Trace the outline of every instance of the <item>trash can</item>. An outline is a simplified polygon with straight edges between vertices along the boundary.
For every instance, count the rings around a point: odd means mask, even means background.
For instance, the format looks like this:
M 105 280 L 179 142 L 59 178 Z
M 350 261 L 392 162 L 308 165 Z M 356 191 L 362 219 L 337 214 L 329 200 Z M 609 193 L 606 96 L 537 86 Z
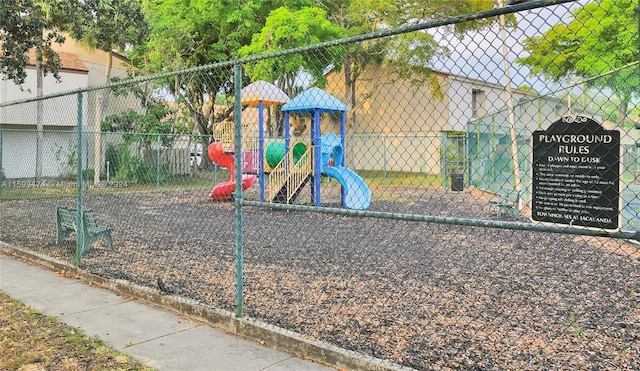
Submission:
M 451 190 L 453 191 L 457 191 L 459 192 L 464 190 L 464 174 L 462 173 L 451 173 Z

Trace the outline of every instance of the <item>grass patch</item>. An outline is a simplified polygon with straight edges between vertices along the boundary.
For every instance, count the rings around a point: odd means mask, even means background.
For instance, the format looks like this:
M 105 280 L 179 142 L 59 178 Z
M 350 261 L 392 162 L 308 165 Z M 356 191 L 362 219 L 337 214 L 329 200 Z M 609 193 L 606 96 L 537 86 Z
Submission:
M 62 371 L 73 370 L 141 370 L 150 371 L 154 369 L 125 354 L 112 349 L 105 345 L 101 340 L 88 337 L 78 330 L 60 323 L 56 318 L 46 316 L 32 309 L 0 292 L 0 355 L 0 370 L 58 370 Z
M 155 182 L 139 184 L 132 183 L 125 180 L 106 182 L 101 183 L 100 187 L 94 187 L 91 181 L 87 181 L 84 188 L 91 194 L 106 194 L 123 193 L 156 190 L 165 190 L 178 191 L 182 190 L 211 189 L 216 183 L 229 180 L 229 170 L 218 169 L 217 171 L 201 170 L 197 176 L 176 176 L 156 184 Z M 31 180 L 5 180 L 2 192 L 2 200 L 33 199 L 38 199 L 62 197 L 71 197 L 77 195 L 77 182 L 70 180 L 57 180 L 53 179 L 36 184 Z M 430 174 L 408 172 L 390 171 L 386 172 L 358 170 L 357 172 L 365 181 L 371 189 L 382 189 L 386 187 L 403 186 L 441 187 L 444 183 L 442 177 Z M 323 177 L 323 184 L 328 184 L 332 181 Z
M 443 185 L 443 181 L 442 177 L 431 174 L 409 172 L 389 171 L 385 172 L 381 171 L 361 170 L 356 171 L 367 183 L 370 187 L 374 188 L 380 186 L 437 186 L 439 187 Z
M 212 171 L 200 171 L 197 176 L 175 176 L 171 179 L 160 182 L 160 184 L 153 183 L 138 184 L 132 183 L 125 180 L 119 181 L 102 182 L 99 187 L 94 187 L 92 181 L 85 180 L 83 192 L 87 191 L 92 194 L 106 194 L 155 190 L 182 190 L 209 189 L 214 186 L 214 180 L 217 182 L 229 180 L 229 172 L 225 170 L 218 170 L 216 174 Z M 49 179 L 36 183 L 31 179 L 25 180 L 4 180 L 1 198 L 5 200 L 32 199 L 39 199 L 77 196 L 77 182 L 73 180 Z

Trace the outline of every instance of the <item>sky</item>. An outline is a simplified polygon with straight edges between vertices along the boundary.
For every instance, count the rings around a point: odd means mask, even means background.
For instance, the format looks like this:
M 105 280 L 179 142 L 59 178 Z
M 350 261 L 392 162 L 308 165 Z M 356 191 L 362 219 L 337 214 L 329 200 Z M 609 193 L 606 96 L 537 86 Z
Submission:
M 437 70 L 454 74 L 466 76 L 504 85 L 505 81 L 502 47 L 502 43 L 499 32 L 499 26 L 490 29 L 467 34 L 462 40 L 444 34 L 442 29 L 433 30 L 431 31 L 441 43 L 448 45 L 451 54 L 449 58 L 436 61 L 433 67 Z M 530 36 L 540 36 L 553 25 L 562 22 L 568 22 L 572 19 L 571 14 L 571 9 L 584 5 L 588 0 L 583 0 L 570 3 L 523 11 L 515 13 L 518 25 L 516 29 L 507 28 L 505 34 L 505 41 L 508 47 L 509 72 L 513 86 L 518 87 L 524 84 L 531 86 L 540 93 L 546 93 L 557 89 L 558 85 L 545 81 L 539 77 L 529 77 L 529 68 L 516 64 L 514 60 L 525 55 L 523 51 L 522 40 Z

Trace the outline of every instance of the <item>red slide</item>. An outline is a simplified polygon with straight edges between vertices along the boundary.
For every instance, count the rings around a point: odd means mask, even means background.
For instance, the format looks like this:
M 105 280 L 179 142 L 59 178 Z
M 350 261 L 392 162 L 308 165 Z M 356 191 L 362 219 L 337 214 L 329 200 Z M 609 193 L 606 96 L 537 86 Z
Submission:
M 221 182 L 215 185 L 208 196 L 208 198 L 219 201 L 228 200 L 233 198 L 233 193 L 235 189 L 234 159 L 234 155 L 224 153 L 222 144 L 220 141 L 209 144 L 208 151 L 209 158 L 215 163 L 228 169 L 230 173 L 230 181 Z M 242 174 L 242 189 L 243 191 L 251 187 L 255 183 L 257 176 Z

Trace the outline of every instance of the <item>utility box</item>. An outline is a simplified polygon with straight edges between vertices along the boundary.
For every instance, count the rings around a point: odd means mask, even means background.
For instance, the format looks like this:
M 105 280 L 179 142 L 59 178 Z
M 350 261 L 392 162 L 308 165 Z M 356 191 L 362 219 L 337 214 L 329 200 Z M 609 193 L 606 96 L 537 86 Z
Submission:
M 451 173 L 451 190 L 459 192 L 464 190 L 464 174 L 462 173 Z

